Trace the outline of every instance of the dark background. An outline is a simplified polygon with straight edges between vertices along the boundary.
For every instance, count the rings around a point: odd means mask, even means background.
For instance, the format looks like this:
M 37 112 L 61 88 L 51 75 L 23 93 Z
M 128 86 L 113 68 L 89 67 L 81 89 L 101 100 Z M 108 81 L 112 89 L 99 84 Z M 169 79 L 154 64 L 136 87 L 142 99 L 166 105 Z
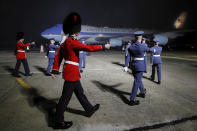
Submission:
M 25 32 L 25 37 L 26 41 L 35 41 L 38 43 L 45 40 L 39 35 L 45 29 L 55 25 L 56 24 L 61 24 L 65 16 L 72 11 L 76 11 L 80 13 L 84 24 L 95 26 L 123 27 L 132 28 L 148 29 L 161 30 L 172 30 L 174 22 L 181 12 L 186 11 L 188 15 L 184 28 L 185 29 L 196 29 L 196 18 L 195 20 L 196 4 L 189 0 L 0 0 L 0 18 L 1 16 L 0 24 L 1 28 L 0 37 L 0 43 L 1 47 L 10 47 L 15 46 L 15 42 L 16 34 L 19 30 Z

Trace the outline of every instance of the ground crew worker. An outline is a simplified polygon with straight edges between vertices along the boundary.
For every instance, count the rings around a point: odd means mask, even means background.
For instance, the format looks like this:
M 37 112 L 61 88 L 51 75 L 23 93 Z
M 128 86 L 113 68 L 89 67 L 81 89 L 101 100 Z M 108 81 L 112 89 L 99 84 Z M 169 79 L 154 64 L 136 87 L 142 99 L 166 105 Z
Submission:
M 151 53 L 151 57 L 152 71 L 151 80 L 153 80 L 154 82 L 155 76 L 155 68 L 157 68 L 158 83 L 159 84 L 161 84 L 161 65 L 162 63 L 161 56 L 160 56 L 162 51 L 162 47 L 159 46 L 159 39 L 154 38 L 156 39 L 153 40 L 155 45 L 150 49 L 155 50 Z
M 64 121 L 64 112 L 70 100 L 73 93 L 74 92 L 78 99 L 81 104 L 89 117 L 96 111 L 98 110 L 100 105 L 98 103 L 94 106 L 90 103 L 84 93 L 82 86 L 80 82 L 80 74 L 78 66 L 79 66 L 79 52 L 82 51 L 88 51 L 92 52 L 95 51 L 99 51 L 106 48 L 109 49 L 110 45 L 109 44 L 103 45 L 85 45 L 80 42 L 77 38 L 81 29 L 81 19 L 79 14 L 74 12 L 67 16 L 63 23 L 63 31 L 65 34 L 69 34 L 68 38 L 65 41 L 61 46 L 55 58 L 55 60 L 52 71 L 52 77 L 55 78 L 57 77 L 53 74 L 57 74 L 59 73 L 59 69 L 62 61 L 64 58 L 63 77 L 65 81 L 64 83 L 62 95 L 57 106 L 56 111 L 54 128 L 57 129 L 64 129 L 68 128 L 72 126 L 72 122 L 68 122 Z

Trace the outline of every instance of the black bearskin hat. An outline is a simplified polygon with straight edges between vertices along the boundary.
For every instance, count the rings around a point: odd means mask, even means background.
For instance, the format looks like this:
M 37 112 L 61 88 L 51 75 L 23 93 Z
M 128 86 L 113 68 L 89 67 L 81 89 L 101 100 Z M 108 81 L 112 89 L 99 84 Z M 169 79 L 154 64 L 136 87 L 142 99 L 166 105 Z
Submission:
M 63 24 L 63 32 L 66 34 L 73 34 L 81 31 L 81 20 L 82 22 L 80 15 L 78 13 L 74 12 L 71 13 L 64 19 Z
M 16 40 L 20 40 L 20 39 L 24 38 L 24 33 L 22 32 L 18 32 L 16 36 Z

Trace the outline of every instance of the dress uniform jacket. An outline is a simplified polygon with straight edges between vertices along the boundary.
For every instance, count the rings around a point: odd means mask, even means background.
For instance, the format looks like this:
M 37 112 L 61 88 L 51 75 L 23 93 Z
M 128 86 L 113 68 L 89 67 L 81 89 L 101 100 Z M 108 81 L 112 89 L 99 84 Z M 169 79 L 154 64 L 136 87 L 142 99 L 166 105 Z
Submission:
M 154 46 L 150 49 L 154 51 L 151 53 L 151 64 L 155 65 L 156 64 L 161 64 L 162 62 L 160 55 L 162 51 L 162 47 L 160 47 L 156 45 Z
M 26 44 L 25 44 L 22 42 L 18 42 L 16 46 L 16 59 L 26 59 L 25 47 L 30 46 L 30 43 Z
M 128 67 L 129 66 L 130 58 L 130 54 L 128 50 L 129 50 L 130 45 L 127 45 L 125 51 L 125 67 Z
M 92 52 L 102 50 L 102 46 L 100 45 L 86 45 L 82 44 L 79 40 L 75 40 L 75 39 L 71 37 L 67 37 L 69 38 L 63 43 L 58 51 L 57 55 L 55 57 L 55 61 L 53 65 L 52 72 L 54 74 L 58 73 L 59 71 L 60 66 L 63 59 L 64 59 L 65 64 L 64 62 L 63 75 L 63 77 L 65 81 L 76 81 L 80 80 L 80 74 L 78 66 L 79 60 L 79 52 L 82 51 L 87 51 Z
M 55 52 L 56 48 L 57 49 L 61 47 L 59 45 L 55 45 L 51 43 L 49 46 L 48 58 L 55 58 L 56 53 Z
M 132 70 L 137 71 L 146 71 L 146 67 L 144 61 L 144 56 L 145 52 L 150 51 L 151 51 L 146 45 L 139 42 L 135 42 L 137 43 L 131 44 L 131 46 L 129 48 L 130 53 L 132 57 L 132 59 L 131 66 Z

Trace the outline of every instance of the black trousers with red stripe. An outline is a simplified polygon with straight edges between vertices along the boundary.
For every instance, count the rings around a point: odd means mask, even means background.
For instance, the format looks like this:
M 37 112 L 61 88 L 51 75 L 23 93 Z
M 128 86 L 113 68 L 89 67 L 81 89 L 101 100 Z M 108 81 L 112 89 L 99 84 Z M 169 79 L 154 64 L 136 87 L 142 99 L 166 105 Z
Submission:
M 65 81 L 64 84 L 63 88 L 62 95 L 59 100 L 59 102 L 56 109 L 56 122 L 63 122 L 64 120 L 64 111 L 66 110 L 67 106 L 68 105 L 73 93 L 74 92 L 77 98 L 82 106 L 86 112 L 90 111 L 91 110 L 93 106 L 91 104 L 88 100 L 84 93 L 84 91 L 80 82 L 80 81 L 73 82 L 69 81 Z

